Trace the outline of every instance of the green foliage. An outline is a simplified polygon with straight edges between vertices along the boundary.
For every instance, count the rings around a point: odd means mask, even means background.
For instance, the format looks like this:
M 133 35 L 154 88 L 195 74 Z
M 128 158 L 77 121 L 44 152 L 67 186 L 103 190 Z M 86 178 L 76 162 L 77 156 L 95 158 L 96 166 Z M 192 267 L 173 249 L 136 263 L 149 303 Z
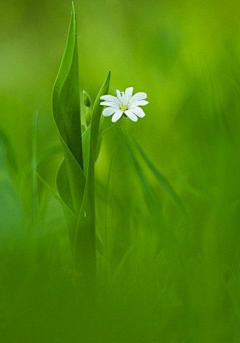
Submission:
M 85 184 L 85 178 L 83 168 L 83 158 L 81 132 L 80 107 L 79 81 L 78 70 L 78 56 L 77 47 L 75 11 L 73 6 L 72 11 L 72 16 L 69 31 L 67 44 L 59 72 L 55 84 L 53 92 L 53 111 L 54 117 L 59 133 L 64 152 L 64 159 L 58 173 L 58 189 L 62 197 L 73 212 L 77 215 L 79 211 Z
M 95 235 L 96 237 L 95 228 L 95 190 L 94 185 L 95 181 L 94 172 L 95 163 L 97 156 L 97 152 L 99 129 L 100 118 L 102 111 L 100 104 L 100 97 L 108 92 L 110 77 L 110 72 L 96 98 L 93 108 L 91 119 L 89 147 L 85 147 L 89 154 L 88 159 L 88 165 L 86 169 L 86 183 L 84 191 L 83 198 L 78 218 L 77 226 L 74 245 L 74 259 L 76 264 L 81 265 L 80 270 L 84 270 L 84 276 L 96 268 L 96 252 Z
M 57 175 L 57 186 L 60 195 L 65 204 L 64 208 L 65 214 L 69 229 L 69 235 L 72 248 L 75 268 L 81 274 L 81 284 L 86 283 L 86 288 L 94 287 L 96 270 L 95 215 L 94 168 L 97 155 L 98 135 L 100 119 L 102 108 L 100 105 L 100 97 L 108 92 L 110 77 L 110 72 L 97 96 L 91 113 L 89 113 L 91 120 L 90 128 L 85 132 L 84 139 L 82 139 L 80 114 L 80 96 L 78 66 L 77 38 L 75 10 L 73 5 L 67 44 L 61 65 L 55 84 L 53 92 L 53 112 L 63 148 L 64 158 L 59 168 Z M 90 107 L 90 103 L 83 106 L 86 108 Z
M 239 197 L 240 141 L 239 98 L 240 72 L 239 1 L 151 1 L 95 1 L 83 0 L 75 2 L 79 28 L 77 37 L 74 10 L 72 18 L 67 46 L 53 94 L 55 117 L 53 121 L 50 98 L 66 37 L 66 28 L 69 18 L 69 1 L 31 1 L 2 1 L 0 40 L 1 55 L 0 120 L 0 341 L 8 343 L 13 342 L 60 343 L 73 342 L 180 343 L 238 343 L 240 335 L 240 270 Z M 84 100 L 83 88 L 95 99 L 102 79 L 109 69 L 113 71 L 109 93 L 134 85 L 134 91 L 147 91 L 149 104 L 146 108 L 146 117 L 135 124 L 125 118 L 113 125 L 108 118 L 103 118 L 98 129 L 100 112 L 93 116 L 94 101 Z M 79 255 L 74 252 L 76 233 L 82 243 L 87 232 L 87 250 L 97 246 L 96 258 L 98 290 L 97 307 L 79 297 L 79 277 L 72 265 L 72 254 L 79 261 Z M 94 219 L 96 236 L 82 228 L 92 227 Z M 93 209 L 92 195 L 95 191 L 95 217 L 89 215 Z M 94 189 L 91 181 L 94 163 Z M 96 127 L 88 125 L 95 119 Z M 98 132 L 98 142 L 92 141 Z

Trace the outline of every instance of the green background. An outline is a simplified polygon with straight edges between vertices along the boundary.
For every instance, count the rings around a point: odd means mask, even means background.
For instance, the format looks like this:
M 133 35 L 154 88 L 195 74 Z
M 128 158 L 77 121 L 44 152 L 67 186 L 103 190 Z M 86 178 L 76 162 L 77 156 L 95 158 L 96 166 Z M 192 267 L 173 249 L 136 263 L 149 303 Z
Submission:
M 62 153 L 51 109 L 52 90 L 66 42 L 71 10 L 71 1 L 0 0 L 0 333 L 3 342 L 97 342 L 235 343 L 240 342 L 240 224 L 240 149 L 240 59 L 240 1 L 172 0 L 165 1 L 75 0 L 78 25 L 80 86 L 94 98 L 109 70 L 112 74 L 110 93 L 133 86 L 135 91 L 145 91 L 148 95 L 149 105 L 145 107 L 146 117 L 134 123 L 124 118 L 105 135 L 100 156 L 96 164 L 98 233 L 103 244 L 103 257 L 99 255 L 99 303 L 98 310 L 82 306 L 76 288 L 66 225 L 61 205 L 56 196 L 55 177 Z M 137 141 L 158 170 L 165 176 L 183 203 L 187 213 L 183 213 L 137 151 L 129 148 L 129 142 L 118 133 L 118 126 L 124 126 Z

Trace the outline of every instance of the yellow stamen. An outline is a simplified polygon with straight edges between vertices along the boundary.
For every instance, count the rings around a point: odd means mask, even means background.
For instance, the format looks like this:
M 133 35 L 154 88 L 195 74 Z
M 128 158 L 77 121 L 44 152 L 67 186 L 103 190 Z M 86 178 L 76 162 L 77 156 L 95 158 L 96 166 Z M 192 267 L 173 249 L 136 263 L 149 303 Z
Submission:
M 124 105 L 120 105 L 120 110 L 124 111 L 128 110 L 128 106 Z

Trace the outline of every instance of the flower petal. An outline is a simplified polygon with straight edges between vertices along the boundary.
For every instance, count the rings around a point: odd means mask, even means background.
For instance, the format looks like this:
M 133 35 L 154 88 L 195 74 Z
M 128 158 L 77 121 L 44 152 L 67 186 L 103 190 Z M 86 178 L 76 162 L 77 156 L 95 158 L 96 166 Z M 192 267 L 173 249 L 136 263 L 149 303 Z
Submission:
M 130 110 L 126 110 L 124 113 L 126 114 L 128 118 L 135 122 L 139 121 L 138 120 L 138 117 Z
M 133 87 L 128 87 L 127 89 L 126 87 L 125 94 L 125 95 L 128 99 L 129 100 L 132 96 L 133 91 Z
M 100 103 L 100 105 L 105 106 L 113 107 L 117 109 L 119 109 L 119 103 L 106 101 L 104 101 Z
M 106 117 L 110 116 L 117 111 L 117 109 L 112 107 L 108 107 L 104 109 L 102 114 L 104 114 L 102 115 Z
M 116 122 L 118 120 L 122 117 L 123 111 L 119 110 L 117 110 L 112 117 L 112 122 Z
M 100 99 L 105 101 L 116 102 L 114 103 L 119 103 L 119 99 L 118 101 L 117 97 L 110 95 L 103 95 L 105 96 L 101 96 Z
M 137 101 L 132 102 L 129 104 L 129 108 L 131 109 L 135 107 L 147 105 L 149 102 L 145 100 L 139 100 Z
M 130 88 L 126 88 L 125 92 L 121 92 L 122 95 L 121 102 L 124 106 L 128 106 L 129 102 L 129 101 L 131 98 L 133 90 L 133 87 L 128 87 Z
M 122 95 L 120 91 L 118 90 L 116 90 L 116 94 L 119 101 L 122 103 Z
M 146 99 L 147 98 L 147 94 L 144 92 L 139 92 L 135 94 L 134 94 L 130 100 L 131 103 L 135 101 L 142 100 Z
M 137 116 L 141 118 L 145 117 L 146 114 L 145 113 L 140 107 L 136 107 L 132 109 L 132 112 L 137 115 Z

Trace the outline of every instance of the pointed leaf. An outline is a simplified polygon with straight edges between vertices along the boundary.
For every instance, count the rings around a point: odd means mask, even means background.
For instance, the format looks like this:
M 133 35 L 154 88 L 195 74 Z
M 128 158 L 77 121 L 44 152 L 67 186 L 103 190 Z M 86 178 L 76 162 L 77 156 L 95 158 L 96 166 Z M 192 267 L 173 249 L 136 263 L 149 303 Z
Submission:
M 73 5 L 71 19 L 66 47 L 64 54 L 54 87 L 53 94 L 53 114 L 59 133 L 65 159 L 65 165 L 64 170 L 65 176 L 63 176 L 63 170 L 59 169 L 60 175 L 58 175 L 58 180 L 69 180 L 72 208 L 76 215 L 78 214 L 82 199 L 85 183 L 85 179 L 83 171 L 83 161 L 82 144 L 81 131 L 80 108 L 80 100 L 78 66 L 77 39 L 76 32 L 76 23 L 75 10 Z M 58 181 L 58 189 L 60 194 L 65 193 L 64 188 L 62 191 L 61 187 L 65 187 L 63 183 Z M 68 199 L 67 203 L 70 204 L 70 200 Z

